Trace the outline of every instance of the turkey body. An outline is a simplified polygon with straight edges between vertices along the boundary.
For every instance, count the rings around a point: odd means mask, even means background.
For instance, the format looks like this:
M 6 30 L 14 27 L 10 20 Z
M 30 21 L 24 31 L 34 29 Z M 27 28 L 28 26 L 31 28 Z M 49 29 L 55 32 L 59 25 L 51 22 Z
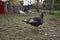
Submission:
M 43 18 L 44 16 L 42 12 L 40 16 L 27 19 L 24 20 L 24 22 L 31 25 L 35 27 L 39 27 L 38 26 L 43 24 Z

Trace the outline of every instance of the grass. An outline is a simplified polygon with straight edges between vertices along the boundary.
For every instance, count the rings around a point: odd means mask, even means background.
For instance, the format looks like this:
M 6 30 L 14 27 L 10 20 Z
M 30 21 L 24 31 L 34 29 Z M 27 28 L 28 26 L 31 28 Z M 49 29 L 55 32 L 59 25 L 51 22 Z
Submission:
M 60 10 L 55 10 L 54 13 L 59 14 L 60 14 Z
M 60 14 L 60 10 L 54 10 L 54 14 Z M 47 12 L 50 12 L 50 10 L 47 10 Z
M 59 15 L 60 15 L 60 10 L 54 10 L 54 14 Z M 51 10 L 46 10 L 46 12 L 51 12 Z M 36 12 L 36 9 L 33 9 L 31 10 Z M 40 9 L 40 11 L 41 11 L 41 10 Z
M 34 30 L 31 25 L 27 24 L 21 21 L 24 20 L 26 18 L 31 18 L 32 16 L 23 15 L 17 14 L 6 14 L 4 15 L 0 15 L 0 40 L 54 40 L 52 39 L 56 40 L 54 39 L 59 40 L 60 40 L 60 37 L 59 39 L 60 36 L 58 36 L 57 36 L 58 34 L 59 35 L 60 31 L 59 33 L 60 29 L 59 30 L 60 26 L 60 16 L 56 15 L 45 14 L 44 20 L 44 24 L 40 26 L 39 25 L 39 30 L 41 30 L 42 33 L 37 32 L 39 31 L 35 31 Z M 40 14 L 37 13 L 35 14 L 34 15 L 34 16 L 38 16 Z M 53 35 L 57 35 L 56 36 L 53 36 Z M 47 34 L 49 35 L 44 35 Z M 57 34 L 55 33 L 57 32 Z M 50 31 L 51 30 L 53 31 Z M 58 38 L 57 39 L 57 37 L 58 37 Z M 57 30 L 57 31 L 56 31 L 56 30 Z

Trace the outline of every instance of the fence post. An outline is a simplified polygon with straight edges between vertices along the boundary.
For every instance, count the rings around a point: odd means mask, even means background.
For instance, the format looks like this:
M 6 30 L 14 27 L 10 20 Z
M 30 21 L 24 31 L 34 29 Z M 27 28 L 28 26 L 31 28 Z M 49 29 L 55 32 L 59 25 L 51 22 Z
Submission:
M 52 13 L 54 13 L 54 0 L 52 0 Z

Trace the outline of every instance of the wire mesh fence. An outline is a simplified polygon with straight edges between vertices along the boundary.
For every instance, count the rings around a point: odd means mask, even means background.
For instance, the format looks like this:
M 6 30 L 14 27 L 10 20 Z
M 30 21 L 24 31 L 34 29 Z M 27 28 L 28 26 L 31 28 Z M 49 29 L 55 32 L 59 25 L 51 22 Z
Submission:
M 54 0 L 51 0 L 51 3 L 49 3 L 47 0 L 43 1 L 43 4 L 41 5 L 41 2 L 39 3 L 39 5 L 37 5 L 37 3 L 35 3 L 30 5 L 28 4 L 27 7 L 29 7 L 32 11 L 37 12 L 39 11 L 40 12 L 41 10 L 46 10 L 47 12 L 53 12 L 54 10 L 60 10 L 59 6 L 60 7 L 60 3 L 55 3 L 55 1 Z M 5 5 L 5 11 L 6 13 L 14 13 L 15 12 L 15 13 L 19 13 L 18 10 L 24 10 L 26 8 L 26 6 L 23 5 L 23 2 L 21 1 L 21 4 L 20 5 L 15 5 L 15 4 L 13 4 L 12 2 L 9 1 L 4 2 L 4 5 Z M 42 0 L 41 0 L 42 1 Z M 30 3 L 31 3 L 31 2 Z M 29 6 L 28 6 L 29 5 Z M 48 11 L 47 11 L 48 10 Z

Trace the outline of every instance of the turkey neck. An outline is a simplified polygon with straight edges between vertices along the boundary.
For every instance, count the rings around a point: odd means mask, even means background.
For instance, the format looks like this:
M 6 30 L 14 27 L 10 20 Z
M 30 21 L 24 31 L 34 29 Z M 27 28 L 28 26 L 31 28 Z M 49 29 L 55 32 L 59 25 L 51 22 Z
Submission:
M 44 15 L 43 11 L 40 16 L 43 20 Z

